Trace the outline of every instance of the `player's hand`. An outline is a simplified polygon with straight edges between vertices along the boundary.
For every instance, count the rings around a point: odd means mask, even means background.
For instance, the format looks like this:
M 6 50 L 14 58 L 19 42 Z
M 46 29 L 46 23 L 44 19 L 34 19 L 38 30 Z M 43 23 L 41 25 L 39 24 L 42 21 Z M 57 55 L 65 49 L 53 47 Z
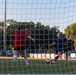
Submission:
M 52 45 L 53 47 L 53 44 L 48 44 L 49 49 Z
M 35 39 L 32 38 L 31 40 L 35 43 Z
M 51 45 L 52 44 L 48 44 L 49 49 Z

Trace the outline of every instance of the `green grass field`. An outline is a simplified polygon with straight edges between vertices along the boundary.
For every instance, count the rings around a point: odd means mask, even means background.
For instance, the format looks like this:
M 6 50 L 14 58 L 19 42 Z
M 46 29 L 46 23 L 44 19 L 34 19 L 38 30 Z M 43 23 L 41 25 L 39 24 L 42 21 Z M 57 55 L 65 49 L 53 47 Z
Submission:
M 71 63 L 66 62 L 68 61 L 62 60 L 57 61 L 57 62 L 58 63 L 54 64 L 49 63 L 51 64 L 47 64 L 46 65 L 45 60 L 29 60 L 30 64 L 30 65 L 27 66 L 24 61 L 23 59 L 17 60 L 17 62 L 12 62 L 12 59 L 0 59 L 0 74 L 5 74 L 9 73 L 14 74 L 66 74 L 64 73 L 71 74 L 75 74 L 76 72 L 76 61 L 74 60 L 71 61 Z

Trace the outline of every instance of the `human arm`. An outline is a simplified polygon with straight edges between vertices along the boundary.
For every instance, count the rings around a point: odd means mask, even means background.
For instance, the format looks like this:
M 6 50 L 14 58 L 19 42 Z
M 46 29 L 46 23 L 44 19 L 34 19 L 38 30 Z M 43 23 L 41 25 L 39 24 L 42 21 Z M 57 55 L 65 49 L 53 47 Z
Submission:
M 34 42 L 35 42 L 35 38 L 34 40 L 29 34 L 25 32 L 25 35 L 26 37 Z
M 55 42 L 51 43 L 53 44 L 49 44 L 49 47 L 55 45 Z
M 52 44 L 49 45 L 51 46 L 55 45 L 55 43 L 54 41 Z
M 27 38 L 33 41 L 34 42 L 35 42 L 35 38 L 34 40 L 30 35 L 28 36 L 27 37 Z

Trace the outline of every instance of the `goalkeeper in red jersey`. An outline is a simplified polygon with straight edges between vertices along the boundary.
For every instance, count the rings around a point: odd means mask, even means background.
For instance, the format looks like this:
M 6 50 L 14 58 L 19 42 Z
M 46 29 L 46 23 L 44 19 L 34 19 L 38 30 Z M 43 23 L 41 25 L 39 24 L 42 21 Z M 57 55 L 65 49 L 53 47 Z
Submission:
M 29 64 L 27 57 L 26 51 L 25 48 L 25 39 L 26 41 L 25 37 L 30 39 L 30 40 L 34 41 L 33 37 L 32 39 L 31 37 L 26 31 L 25 33 L 22 29 L 24 28 L 21 26 L 19 26 L 17 31 L 15 31 L 14 36 L 14 45 L 13 58 L 14 63 L 15 62 L 18 56 L 16 56 L 20 53 L 23 53 L 24 55 L 24 59 L 26 64 Z

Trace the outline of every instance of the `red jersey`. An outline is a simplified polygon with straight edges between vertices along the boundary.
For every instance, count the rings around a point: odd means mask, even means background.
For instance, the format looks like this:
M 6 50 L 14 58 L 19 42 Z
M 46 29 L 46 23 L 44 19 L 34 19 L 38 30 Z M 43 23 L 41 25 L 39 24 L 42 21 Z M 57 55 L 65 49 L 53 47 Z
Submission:
M 25 37 L 28 37 L 29 36 L 28 33 L 25 32 L 21 30 L 19 30 L 15 32 L 14 35 L 14 48 L 21 48 L 25 47 Z

